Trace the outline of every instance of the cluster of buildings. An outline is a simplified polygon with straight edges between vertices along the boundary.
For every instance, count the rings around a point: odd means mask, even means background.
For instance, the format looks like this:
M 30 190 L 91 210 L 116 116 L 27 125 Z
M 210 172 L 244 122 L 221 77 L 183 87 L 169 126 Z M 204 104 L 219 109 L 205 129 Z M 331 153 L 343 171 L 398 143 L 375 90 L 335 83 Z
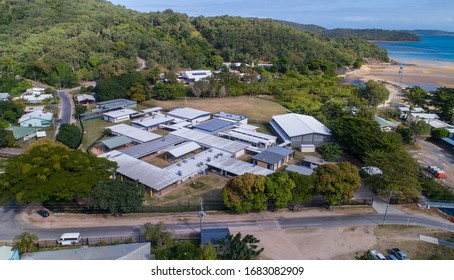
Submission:
M 300 149 L 304 146 L 314 146 L 331 141 L 331 133 L 324 125 L 312 117 L 298 114 L 288 114 L 273 117 L 271 124 L 278 136 L 257 132 L 258 127 L 249 124 L 246 116 L 224 112 L 212 113 L 190 108 L 174 108 L 166 112 L 159 106 L 145 110 L 137 111 L 130 108 L 123 108 L 103 113 L 103 119 L 113 124 L 105 128 L 110 129 L 113 137 L 101 140 L 96 147 L 104 153 L 99 156 L 118 163 L 117 174 L 133 180 L 137 180 L 148 188 L 150 195 L 163 195 L 171 191 L 184 182 L 211 172 L 228 178 L 248 173 L 263 175 L 271 174 L 288 164 L 294 157 L 294 148 Z M 122 122 L 129 121 L 130 126 Z

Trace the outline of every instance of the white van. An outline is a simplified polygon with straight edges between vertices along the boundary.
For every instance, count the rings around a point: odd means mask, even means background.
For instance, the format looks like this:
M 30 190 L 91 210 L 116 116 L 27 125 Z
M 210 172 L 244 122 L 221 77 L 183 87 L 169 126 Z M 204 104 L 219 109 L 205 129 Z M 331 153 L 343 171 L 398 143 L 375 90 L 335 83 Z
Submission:
M 58 244 L 63 246 L 68 245 L 74 245 L 80 243 L 81 239 L 81 237 L 80 233 L 65 233 L 60 236 L 60 238 L 56 240 Z

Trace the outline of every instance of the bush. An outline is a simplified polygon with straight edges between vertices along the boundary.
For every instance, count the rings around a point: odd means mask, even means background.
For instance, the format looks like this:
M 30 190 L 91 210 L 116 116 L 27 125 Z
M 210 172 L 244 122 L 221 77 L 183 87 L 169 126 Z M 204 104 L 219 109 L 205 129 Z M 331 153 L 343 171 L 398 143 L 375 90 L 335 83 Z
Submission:
M 97 246 L 106 246 L 110 244 L 108 242 L 104 240 L 100 240 L 96 245 Z

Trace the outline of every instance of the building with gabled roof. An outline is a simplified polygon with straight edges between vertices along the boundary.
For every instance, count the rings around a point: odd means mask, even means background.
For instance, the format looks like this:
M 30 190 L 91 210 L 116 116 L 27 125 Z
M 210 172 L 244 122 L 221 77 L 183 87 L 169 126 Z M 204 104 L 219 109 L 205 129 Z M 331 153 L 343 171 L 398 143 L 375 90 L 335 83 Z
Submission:
M 10 98 L 10 94 L 8 93 L 0 93 L 0 101 L 6 101 Z
M 160 126 L 165 125 L 171 124 L 174 120 L 175 119 L 161 114 L 156 114 L 145 118 L 137 119 L 131 122 L 131 126 L 135 127 L 149 131 L 151 131 L 159 128 Z
M 37 111 L 33 111 L 33 112 L 25 114 L 21 117 L 18 121 L 21 127 L 44 127 L 49 126 L 52 124 L 53 118 L 53 114 L 49 112 Z
M 130 109 L 126 108 L 124 109 L 116 110 L 103 113 L 103 117 L 105 121 L 113 123 L 116 123 L 125 121 L 130 120 L 132 115 L 137 114 L 137 111 Z
M 124 124 L 119 124 L 117 125 L 111 126 L 106 128 L 111 130 L 113 135 L 119 136 L 121 135 L 126 136 L 132 140 L 136 143 L 143 143 L 155 140 L 160 138 L 163 136 L 153 133 L 134 127 Z
M 287 163 L 293 158 L 294 154 L 293 150 L 277 146 L 273 146 L 252 157 L 252 163 L 259 166 L 275 171 L 280 168 Z
M 32 127 L 24 127 L 10 126 L 5 130 L 9 130 L 13 132 L 13 135 L 16 141 L 21 140 L 26 141 L 26 140 L 34 138 L 36 135 L 37 137 L 37 133 L 40 128 Z
M 169 111 L 167 115 L 167 116 L 186 121 L 190 122 L 193 124 L 197 124 L 210 119 L 211 117 L 211 113 L 209 112 L 204 111 L 186 107 L 184 108 L 177 108 Z
M 311 116 L 292 113 L 281 115 L 273 116 L 270 124 L 284 142 L 287 141 L 294 148 L 299 148 L 303 145 L 311 144 L 316 146 L 323 143 L 331 141 L 331 131 L 324 125 L 313 117 Z
M 220 119 L 213 119 L 195 125 L 191 128 L 193 129 L 212 134 L 215 134 L 233 128 L 234 124 L 231 122 Z

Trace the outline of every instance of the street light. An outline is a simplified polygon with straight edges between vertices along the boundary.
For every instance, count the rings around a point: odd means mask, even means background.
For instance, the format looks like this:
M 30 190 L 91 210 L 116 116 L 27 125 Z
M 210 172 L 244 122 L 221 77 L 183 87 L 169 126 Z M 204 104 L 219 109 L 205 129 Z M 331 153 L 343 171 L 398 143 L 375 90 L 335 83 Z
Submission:
M 389 193 L 389 195 L 386 207 L 384 216 L 382 225 L 385 225 L 386 221 L 387 214 L 390 202 L 392 195 L 392 188 Z
M 200 232 L 201 232 L 203 227 L 202 222 L 203 224 L 203 219 L 206 215 L 206 214 L 203 210 L 203 198 L 200 198 L 199 203 L 200 201 L 200 211 L 198 212 L 198 216 L 200 219 Z

